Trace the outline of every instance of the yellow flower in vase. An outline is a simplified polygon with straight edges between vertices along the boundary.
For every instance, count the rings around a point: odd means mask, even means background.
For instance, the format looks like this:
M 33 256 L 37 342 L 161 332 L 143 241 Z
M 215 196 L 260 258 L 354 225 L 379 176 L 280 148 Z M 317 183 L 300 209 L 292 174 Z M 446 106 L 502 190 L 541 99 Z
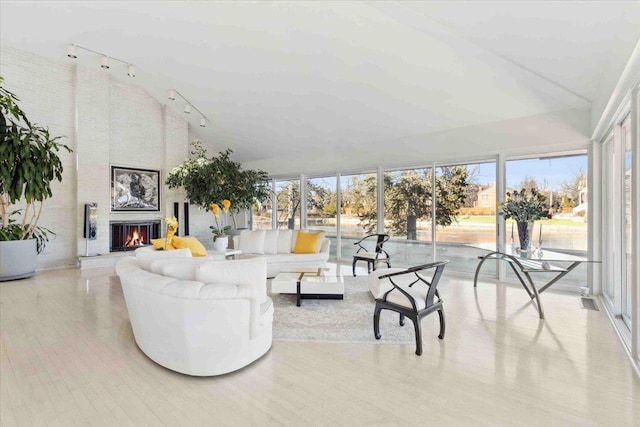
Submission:
M 226 214 L 229 210 L 231 203 L 228 199 L 224 199 L 221 203 L 222 209 L 225 214 L 223 218 L 220 217 L 220 207 L 217 203 L 213 203 L 209 206 L 214 216 L 215 226 L 210 226 L 214 237 L 214 242 L 217 237 L 225 236 L 226 232 L 231 229 L 231 225 L 224 225 Z M 221 222 L 218 221 L 219 217 Z
M 219 218 L 220 210 L 219 204 L 213 203 L 211 205 L 210 203 L 210 208 L 215 218 Z

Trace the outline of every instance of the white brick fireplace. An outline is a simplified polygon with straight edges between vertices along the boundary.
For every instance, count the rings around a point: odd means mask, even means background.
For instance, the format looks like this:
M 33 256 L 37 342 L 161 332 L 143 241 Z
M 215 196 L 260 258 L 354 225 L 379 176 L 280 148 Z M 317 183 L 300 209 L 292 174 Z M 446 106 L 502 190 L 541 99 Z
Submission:
M 38 269 L 77 265 L 79 255 L 85 255 L 86 242 L 83 237 L 84 203 L 97 202 L 97 239 L 89 242 L 89 253 L 107 254 L 110 250 L 110 221 L 160 221 L 164 228 L 164 217 L 174 213 L 174 202 L 178 202 L 182 212 L 184 199 L 179 191 L 169 190 L 162 184 L 168 170 L 186 158 L 191 140 L 197 138 L 185 120 L 140 88 L 125 81 L 117 80 L 111 72 L 66 61 L 62 50 L 60 60 L 53 60 L 3 45 L 1 45 L 0 68 L 6 87 L 20 98 L 20 105 L 33 122 L 49 127 L 52 135 L 66 135 L 63 141 L 75 151 L 71 154 L 61 153 L 64 165 L 63 182 L 53 184 L 53 197 L 46 202 L 40 224 L 58 233 L 38 258 Z M 160 212 L 110 212 L 110 169 L 111 165 L 160 170 L 161 187 Z M 206 239 L 210 236 L 206 214 L 190 207 L 190 233 Z M 181 223 L 181 235 L 185 231 Z

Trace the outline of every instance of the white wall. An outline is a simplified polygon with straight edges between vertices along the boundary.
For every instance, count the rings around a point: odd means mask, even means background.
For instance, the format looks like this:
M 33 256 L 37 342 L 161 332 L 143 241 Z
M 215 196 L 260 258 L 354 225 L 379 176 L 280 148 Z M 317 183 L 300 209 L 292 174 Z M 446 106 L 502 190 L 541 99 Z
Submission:
M 188 123 L 135 85 L 115 79 L 108 71 L 59 62 L 3 45 L 0 49 L 0 72 L 5 80 L 5 87 L 20 98 L 20 105 L 32 121 L 49 128 L 53 135 L 66 135 L 64 142 L 75 151 L 71 154 L 61 153 L 64 167 L 63 182 L 53 184 L 53 197 L 46 202 L 40 225 L 49 228 L 58 235 L 38 258 L 38 269 L 77 265 L 78 255 L 85 254 L 85 241 L 83 237 L 84 203 L 98 202 L 98 239 L 90 242 L 89 251 L 93 253 L 107 253 L 109 249 L 109 220 L 160 219 L 173 214 L 173 203 L 178 201 L 182 207 L 184 196 L 180 190 L 168 190 L 163 184 L 161 190 L 161 211 L 153 213 L 110 213 L 110 166 L 115 165 L 160 170 L 163 183 L 168 170 L 185 159 L 188 154 L 190 132 Z

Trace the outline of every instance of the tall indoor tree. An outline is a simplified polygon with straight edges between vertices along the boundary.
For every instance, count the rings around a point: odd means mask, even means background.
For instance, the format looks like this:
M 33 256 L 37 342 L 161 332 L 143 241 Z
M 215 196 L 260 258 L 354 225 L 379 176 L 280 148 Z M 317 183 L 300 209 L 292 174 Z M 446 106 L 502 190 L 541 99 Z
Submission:
M 168 175 L 165 182 L 169 188 L 185 188 L 187 200 L 192 204 L 209 211 L 211 204 L 220 204 L 224 199 L 231 201 L 231 212 L 237 212 L 251 208 L 256 201 L 262 201 L 271 197 L 271 190 L 269 185 L 267 172 L 259 170 L 243 170 L 240 163 L 233 161 L 230 157 L 233 151 L 229 149 L 221 152 L 216 156 L 208 157 L 201 141 L 195 140 L 191 144 L 190 158 L 173 168 Z

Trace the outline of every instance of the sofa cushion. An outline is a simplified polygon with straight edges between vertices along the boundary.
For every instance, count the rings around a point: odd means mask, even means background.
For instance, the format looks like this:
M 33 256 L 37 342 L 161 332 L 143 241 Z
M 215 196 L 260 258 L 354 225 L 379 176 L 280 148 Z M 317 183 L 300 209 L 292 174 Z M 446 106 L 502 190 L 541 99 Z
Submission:
M 153 261 L 158 259 L 162 259 L 166 260 L 174 258 L 179 258 L 192 257 L 190 249 L 178 249 L 171 251 L 157 251 L 149 247 L 135 249 L 135 254 L 136 258 L 142 269 L 150 271 L 150 266 Z
M 320 247 L 320 243 L 324 233 L 318 232 L 312 232 L 298 231 L 297 236 L 295 247 L 292 253 L 299 254 L 317 253 Z
M 292 237 L 292 230 L 279 230 L 278 239 L 277 249 L 277 253 L 291 253 L 292 249 L 291 245 Z
M 151 272 L 167 277 L 183 280 L 196 281 L 196 270 L 199 265 L 212 260 L 208 257 L 196 257 L 194 258 L 183 258 L 164 260 L 156 260 L 152 262 L 150 268 Z
M 239 245 L 239 249 L 244 253 L 248 253 L 263 254 L 264 252 L 265 230 L 256 230 L 254 231 L 245 231 L 240 234 Z
M 278 254 L 278 242 L 279 230 L 266 230 L 265 235 L 263 249 L 265 254 Z
M 197 257 L 202 257 L 207 256 L 207 252 L 203 244 L 194 237 L 191 236 L 183 237 L 174 236 L 171 241 L 172 245 L 177 249 L 183 249 L 188 248 L 191 252 L 192 256 Z
M 255 257 L 247 259 L 214 261 L 203 263 L 196 268 L 196 279 L 201 282 L 207 284 L 250 285 L 256 287 L 260 295 L 260 300 L 261 304 L 267 298 L 266 287 L 266 282 L 267 272 L 265 259 L 261 257 Z

